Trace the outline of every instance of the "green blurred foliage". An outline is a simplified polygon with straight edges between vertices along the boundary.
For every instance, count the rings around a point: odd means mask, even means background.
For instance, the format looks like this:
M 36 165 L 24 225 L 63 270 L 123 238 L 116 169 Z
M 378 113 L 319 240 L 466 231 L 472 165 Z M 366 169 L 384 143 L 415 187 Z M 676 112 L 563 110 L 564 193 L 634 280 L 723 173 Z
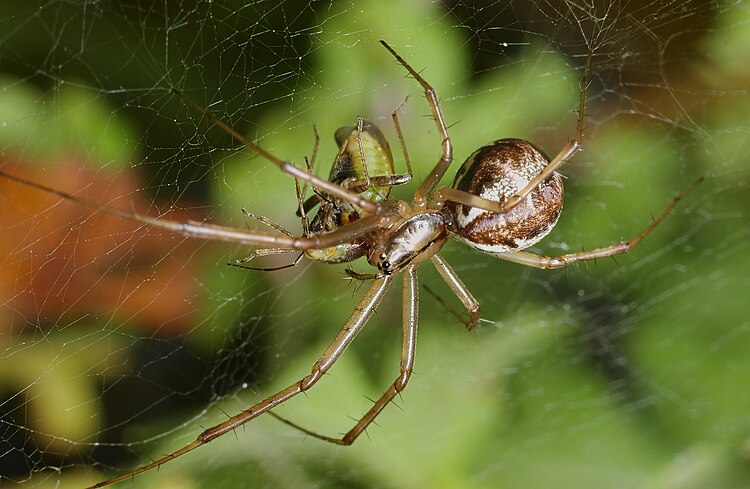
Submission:
M 3 153 L 21 153 L 30 161 L 52 163 L 62 155 L 77 155 L 93 165 L 108 166 L 111 171 L 122 170 L 127 162 L 133 159 L 137 134 L 124 119 L 117 117 L 117 112 L 103 103 L 100 94 L 72 84 L 60 87 L 54 94 L 53 98 L 47 97 L 34 86 L 12 77 L 6 76 L 0 79 L 0 124 L 3 129 L 0 133 L 0 146 L 6 149 Z

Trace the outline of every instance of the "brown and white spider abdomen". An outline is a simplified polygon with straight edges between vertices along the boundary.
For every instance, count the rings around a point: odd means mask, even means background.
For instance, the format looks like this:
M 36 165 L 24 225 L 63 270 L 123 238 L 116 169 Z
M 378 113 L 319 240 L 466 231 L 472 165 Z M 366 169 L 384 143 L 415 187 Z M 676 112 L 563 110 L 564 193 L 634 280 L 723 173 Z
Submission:
M 563 204 L 563 185 L 561 175 L 555 173 L 531 191 L 525 199 L 506 213 L 497 213 L 473 207 L 452 203 L 450 208 L 457 234 L 469 245 L 481 251 L 492 253 L 502 253 L 522 250 L 538 242 L 550 232 L 558 220 Z M 549 163 L 549 159 L 543 152 L 527 141 L 519 139 L 500 139 L 480 148 L 469 156 L 457 173 L 453 187 L 495 202 L 504 202 L 521 190 Z

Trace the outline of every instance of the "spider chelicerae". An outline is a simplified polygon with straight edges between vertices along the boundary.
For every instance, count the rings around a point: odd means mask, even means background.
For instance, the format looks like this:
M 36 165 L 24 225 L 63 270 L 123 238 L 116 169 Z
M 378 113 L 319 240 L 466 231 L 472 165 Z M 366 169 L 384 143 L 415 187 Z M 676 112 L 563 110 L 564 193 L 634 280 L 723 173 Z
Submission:
M 240 266 L 256 257 L 295 251 L 310 258 L 329 263 L 345 263 L 364 257 L 378 272 L 362 275 L 350 272 L 355 278 L 373 281 L 341 330 L 314 365 L 309 375 L 219 424 L 203 431 L 193 442 L 149 464 L 93 486 L 100 487 L 140 474 L 193 450 L 269 411 L 313 386 L 331 368 L 373 315 L 399 271 L 403 273 L 403 325 L 400 373 L 388 389 L 343 437 L 324 436 L 282 418 L 284 422 L 314 437 L 345 446 L 357 439 L 396 395 L 406 387 L 414 366 L 418 318 L 418 298 L 417 265 L 429 260 L 468 312 L 467 329 L 475 328 L 480 316 L 480 305 L 438 251 L 453 237 L 480 251 L 521 265 L 549 269 L 627 252 L 637 245 L 701 179 L 686 188 L 640 233 L 631 240 L 596 249 L 552 257 L 522 251 L 543 239 L 557 222 L 563 203 L 563 183 L 557 170 L 581 148 L 587 80 L 592 55 L 588 56 L 581 79 L 578 117 L 575 136 L 552 160 L 532 144 L 521 139 L 503 139 L 491 142 L 472 153 L 458 170 L 452 186 L 436 188 L 453 161 L 453 147 L 436 93 L 429 83 L 385 42 L 380 42 L 423 88 L 440 137 L 441 153 L 439 160 L 417 188 L 410 203 L 388 197 L 392 186 L 409 182 L 411 170 L 396 111 L 392 116 L 409 172 L 402 175 L 394 173 L 392 153 L 380 130 L 373 124 L 360 118 L 357 125 L 340 129 L 335 135 L 340 151 L 327 181 L 312 173 L 310 162 L 305 169 L 275 157 L 175 90 L 181 98 L 250 149 L 296 179 L 299 210 L 305 233 L 295 236 L 261 215 L 246 214 L 272 227 L 274 231 L 249 230 L 194 222 L 176 222 L 115 209 L 0 171 L 1 176 L 111 214 L 190 237 L 244 244 L 258 249 L 246 259 L 237 261 Z M 305 202 L 299 181 L 313 188 L 315 195 Z M 305 215 L 318 205 L 318 212 L 310 222 Z M 319 140 L 317 132 L 313 161 Z

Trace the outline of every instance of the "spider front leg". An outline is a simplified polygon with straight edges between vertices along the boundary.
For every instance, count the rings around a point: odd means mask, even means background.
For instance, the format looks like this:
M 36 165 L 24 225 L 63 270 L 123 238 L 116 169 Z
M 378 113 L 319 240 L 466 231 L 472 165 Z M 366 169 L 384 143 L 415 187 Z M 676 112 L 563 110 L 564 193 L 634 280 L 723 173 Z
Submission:
M 106 486 L 132 477 L 157 467 L 197 448 L 239 427 L 312 387 L 334 364 L 363 328 L 381 302 L 392 282 L 393 276 L 384 276 L 375 282 L 363 297 L 342 329 L 320 358 L 314 364 L 310 374 L 282 390 L 223 422 L 204 431 L 191 443 L 161 458 L 128 473 L 96 484 L 89 489 Z M 416 327 L 416 312 L 413 318 L 415 330 Z M 411 360 L 413 365 L 413 354 Z
M 281 171 L 306 182 L 321 191 L 334 196 L 359 207 L 369 214 L 377 214 L 380 210 L 380 206 L 356 193 L 350 191 L 336 184 L 321 178 L 307 170 L 300 168 L 289 162 L 280 159 L 245 137 L 229 126 L 214 114 L 190 99 L 177 89 L 171 90 L 186 103 L 202 114 L 212 122 L 245 146 L 259 154 L 265 159 L 278 167 Z
M 405 161 L 405 165 L 407 169 L 407 174 L 410 180 L 413 175 L 411 164 L 405 141 L 400 124 L 398 113 L 403 107 L 406 103 L 408 99 L 408 95 L 401 104 L 393 111 L 391 115 L 394 127 L 396 131 Z
M 498 258 L 528 266 L 544 269 L 557 269 L 578 262 L 596 259 L 629 252 L 644 239 L 669 213 L 675 207 L 677 203 L 696 187 L 703 180 L 701 176 L 676 196 L 652 222 L 633 239 L 610 246 L 598 248 L 592 250 L 552 257 L 521 251 L 495 254 Z
M 405 153 L 407 170 L 406 174 L 396 174 L 390 147 L 381 130 L 373 123 L 357 116 L 357 126 L 343 126 L 336 131 L 334 137 L 340 149 L 332 165 L 329 181 L 336 184 L 349 191 L 357 193 L 369 200 L 379 203 L 387 200 L 393 186 L 405 184 L 411 180 L 412 174 L 408 154 Z M 342 203 L 340 199 L 327 195 L 323 191 L 315 190 L 316 195 L 307 200 L 299 213 L 308 212 L 318 204 L 331 210 L 342 211 L 348 214 L 355 212 L 359 215 L 360 211 Z M 401 139 L 397 116 L 394 111 L 394 123 Z M 328 230 L 333 223 L 327 222 L 326 226 Z M 402 139 L 402 148 L 406 147 Z
M 320 137 L 315 124 L 312 125 L 314 136 L 314 145 L 311 157 L 309 159 L 305 157 L 306 168 L 309 173 L 313 174 L 317 160 L 317 156 L 320 143 Z M 306 195 L 308 182 L 305 183 L 301 190 L 299 188 L 299 180 L 295 179 L 295 185 L 297 189 L 298 206 L 299 208 L 297 212 L 299 216 L 304 216 L 304 210 L 305 204 L 303 203 L 305 193 Z
M 423 88 L 441 139 L 441 145 L 442 151 L 440 160 L 432 170 L 426 177 L 415 193 L 413 200 L 414 207 L 419 208 L 424 208 L 427 204 L 428 194 L 433 191 L 449 167 L 453 159 L 453 152 L 452 143 L 448 134 L 447 125 L 445 122 L 435 89 L 418 73 L 391 47 L 383 40 L 379 41 L 396 59 L 420 84 Z
M 414 367 L 416 347 L 419 299 L 418 282 L 416 272 L 416 265 L 410 265 L 404 271 L 404 276 L 402 306 L 402 349 L 399 375 L 390 387 L 346 434 L 339 438 L 319 434 L 278 415 L 270 413 L 275 417 L 286 424 L 310 436 L 332 443 L 342 445 L 350 445 L 357 439 L 395 397 L 400 392 L 404 390 L 407 385 Z
M 174 221 L 126 211 L 98 203 L 0 170 L 0 177 L 8 179 L 29 187 L 37 189 L 77 203 L 95 210 L 157 228 L 166 230 L 186 237 L 271 248 L 288 248 L 301 251 L 327 248 L 354 241 L 379 228 L 385 227 L 397 220 L 398 216 L 381 217 L 376 215 L 366 216 L 348 225 L 334 230 L 329 233 L 298 237 L 275 233 L 243 229 L 192 221 Z

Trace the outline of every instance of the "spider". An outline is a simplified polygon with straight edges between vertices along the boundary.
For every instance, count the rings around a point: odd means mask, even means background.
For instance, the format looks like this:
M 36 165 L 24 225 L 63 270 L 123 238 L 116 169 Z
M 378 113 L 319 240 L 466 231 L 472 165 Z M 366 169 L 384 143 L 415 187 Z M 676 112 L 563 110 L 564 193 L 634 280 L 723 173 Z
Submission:
M 437 163 L 416 190 L 410 203 L 388 197 L 391 185 L 405 183 L 411 177 L 394 175 L 389 148 L 375 126 L 360 120 L 354 135 L 357 148 L 349 147 L 351 131 L 336 138 L 341 149 L 337 162 L 346 172 L 337 174 L 336 163 L 328 181 L 306 170 L 282 160 L 239 134 L 211 113 L 174 90 L 186 102 L 240 142 L 292 177 L 314 188 L 316 196 L 304 204 L 297 182 L 298 209 L 302 216 L 317 204 L 321 205 L 312 227 L 305 224 L 304 236 L 291 236 L 262 216 L 260 220 L 274 228 L 276 232 L 242 229 L 195 222 L 177 222 L 118 210 L 0 171 L 1 176 L 111 214 L 190 237 L 238 243 L 261 248 L 258 256 L 295 250 L 320 261 L 347 262 L 364 256 L 377 272 L 364 278 L 373 281 L 342 328 L 305 377 L 239 413 L 199 434 L 192 442 L 163 457 L 130 472 L 99 483 L 91 487 L 105 486 L 148 471 L 220 437 L 313 387 L 344 352 L 375 312 L 399 271 L 403 274 L 403 326 L 400 371 L 393 383 L 348 432 L 340 437 L 325 436 L 282 419 L 292 426 L 312 436 L 335 444 L 348 445 L 354 442 L 398 393 L 407 386 L 414 366 L 418 319 L 418 296 L 417 265 L 429 260 L 469 313 L 466 328 L 473 329 L 480 318 L 480 305 L 439 252 L 451 237 L 494 257 L 537 268 L 549 269 L 628 252 L 658 225 L 678 202 L 703 179 L 699 178 L 675 197 L 644 230 L 631 240 L 591 250 L 551 257 L 522 251 L 546 237 L 558 220 L 563 205 L 563 183 L 557 170 L 581 148 L 587 81 L 592 54 L 587 58 L 580 84 L 580 102 L 575 136 L 552 160 L 531 143 L 518 139 L 498 139 L 474 151 L 458 170 L 452 186 L 436 188 L 453 161 L 453 147 L 435 89 L 383 40 L 379 41 L 423 88 L 440 138 L 441 154 Z M 382 157 L 391 163 L 369 175 L 366 159 Z M 374 135 L 375 146 L 362 143 Z M 403 143 L 395 111 L 393 120 Z

